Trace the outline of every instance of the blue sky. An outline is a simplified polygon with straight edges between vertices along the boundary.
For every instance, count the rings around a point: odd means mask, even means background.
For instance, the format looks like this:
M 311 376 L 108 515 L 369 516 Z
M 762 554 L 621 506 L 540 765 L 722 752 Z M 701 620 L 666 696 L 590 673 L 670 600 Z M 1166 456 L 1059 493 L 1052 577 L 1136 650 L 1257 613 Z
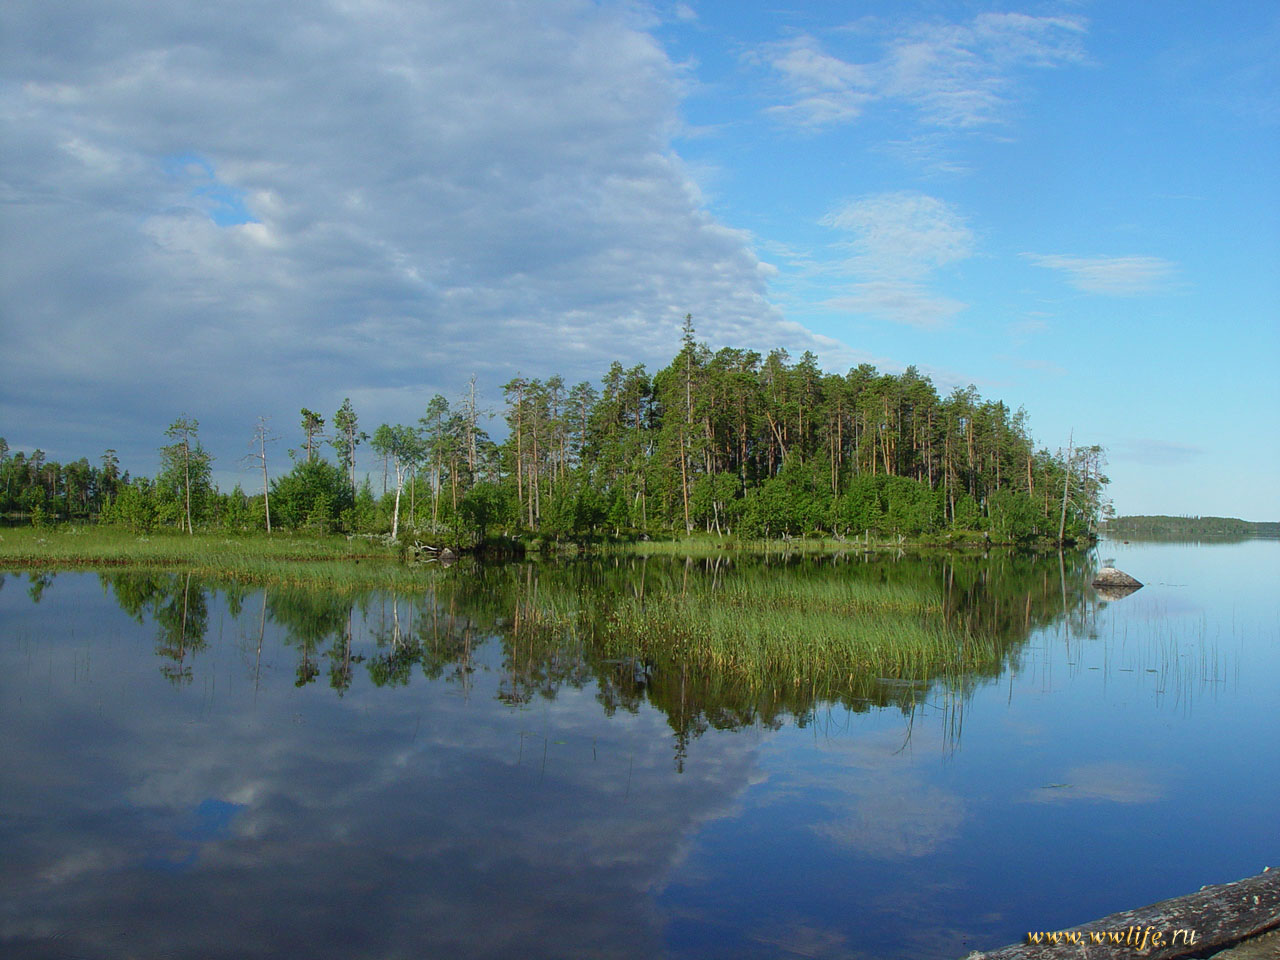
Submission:
M 178 5 L 102 0 L 48 4 L 17 0 L 0 13 L 3 237 L 0 271 L 0 433 L 13 447 L 70 460 L 114 445 L 134 472 L 152 472 L 165 425 L 183 412 L 198 418 L 222 485 L 253 480 L 237 466 L 260 414 L 294 447 L 299 407 L 331 412 L 350 395 L 365 427 L 416 420 L 433 392 L 457 398 L 473 372 L 490 407 L 512 374 L 598 379 L 613 359 L 661 365 L 675 352 L 686 311 L 709 344 L 815 351 L 828 371 L 867 361 L 891 371 L 917 364 L 945 392 L 968 383 L 1027 412 L 1040 445 L 1104 444 L 1117 512 L 1279 517 L 1280 199 L 1277 195 L 1280 11 L 1273 3 L 802 3 L 376 2 Z

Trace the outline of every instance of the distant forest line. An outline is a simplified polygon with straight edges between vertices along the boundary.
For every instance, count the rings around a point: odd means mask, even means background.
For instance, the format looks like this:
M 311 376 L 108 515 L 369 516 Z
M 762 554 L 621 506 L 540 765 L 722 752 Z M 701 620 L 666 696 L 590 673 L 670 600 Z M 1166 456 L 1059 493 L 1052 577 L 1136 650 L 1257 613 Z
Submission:
M 1034 449 L 1024 410 L 981 398 L 973 386 L 942 396 L 914 366 L 895 376 L 864 363 L 843 375 L 823 372 L 811 352 L 794 362 L 786 351 L 712 350 L 697 340 L 687 317 L 681 351 L 657 373 L 614 362 L 597 385 L 517 377 L 502 386 L 507 439 L 495 443 L 483 425 L 496 414 L 480 408 L 473 377 L 461 401 L 431 396 L 416 423 L 380 425 L 366 433 L 349 399 L 330 417 L 302 407 L 288 473 L 272 477 L 270 468 L 281 461 L 267 418 L 245 428 L 251 443 L 246 484 L 225 493 L 211 482 L 212 455 L 200 442 L 198 421 L 184 416 L 170 423 L 161 451 L 162 470 L 153 478 L 129 475 L 111 448 L 94 465 L 86 458 L 62 465 L 40 451 L 12 453 L 0 438 L 0 513 L 28 515 L 35 523 L 91 518 L 134 528 L 261 530 L 303 527 L 349 533 L 390 532 L 482 539 L 492 531 L 570 539 L 707 532 L 752 539 L 797 536 L 925 535 L 977 530 L 1003 542 L 1087 538 L 1106 511 L 1103 448 L 1069 443 L 1065 450 Z
M 1259 537 L 1280 538 L 1280 522 L 1253 522 L 1235 518 L 1206 516 L 1202 517 L 1154 515 L 1136 515 L 1119 517 L 1106 521 L 1104 527 L 1108 536 L 1115 537 L 1128 536 L 1137 538 L 1173 539 L 1196 538 L 1229 539 Z

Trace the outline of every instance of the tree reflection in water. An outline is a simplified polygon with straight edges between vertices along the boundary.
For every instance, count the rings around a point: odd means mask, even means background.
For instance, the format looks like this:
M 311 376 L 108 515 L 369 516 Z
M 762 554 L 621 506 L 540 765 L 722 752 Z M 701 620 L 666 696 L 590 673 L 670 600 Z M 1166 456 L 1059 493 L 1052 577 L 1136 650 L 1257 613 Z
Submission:
M 920 705 L 937 700 L 958 740 L 966 691 L 1015 664 L 1029 635 L 1046 625 L 1066 621 L 1075 632 L 1086 626 L 1095 600 L 1087 589 L 1088 557 L 993 552 L 987 555 L 879 558 L 858 554 L 817 557 L 614 558 L 543 564 L 468 565 L 424 571 L 421 588 L 413 592 L 368 590 L 337 592 L 294 585 L 257 588 L 231 582 L 203 582 L 186 573 L 121 571 L 100 574 L 123 610 L 140 623 L 150 619 L 158 629 L 157 654 L 167 661 L 161 671 L 174 684 L 191 684 L 197 656 L 206 648 L 210 596 L 221 595 L 232 618 L 253 622 L 245 632 L 256 636 L 255 685 L 268 623 L 279 629 L 283 645 L 295 652 L 295 686 L 309 686 L 325 669 L 330 687 L 341 697 L 357 682 L 359 664 L 373 687 L 407 687 L 415 675 L 457 683 L 467 695 L 478 648 L 492 641 L 501 651 L 497 699 L 514 707 L 592 686 L 603 713 L 637 712 L 645 702 L 662 711 L 675 736 L 677 769 L 684 763 L 689 743 L 708 729 L 778 728 L 789 718 L 803 728 L 832 703 L 856 712 L 894 706 L 910 721 Z M 964 663 L 811 662 L 804 660 L 811 607 L 831 593 L 847 606 L 848 631 L 928 629 L 966 649 Z M 782 628 L 805 670 L 787 673 L 785 658 L 774 663 L 735 662 L 722 669 L 698 657 L 698 618 L 767 596 L 768 611 L 782 610 Z M 634 641 L 633 620 L 647 618 L 669 634 Z M 261 591 L 261 601 L 245 612 L 251 594 Z M 875 606 L 882 596 L 888 615 Z

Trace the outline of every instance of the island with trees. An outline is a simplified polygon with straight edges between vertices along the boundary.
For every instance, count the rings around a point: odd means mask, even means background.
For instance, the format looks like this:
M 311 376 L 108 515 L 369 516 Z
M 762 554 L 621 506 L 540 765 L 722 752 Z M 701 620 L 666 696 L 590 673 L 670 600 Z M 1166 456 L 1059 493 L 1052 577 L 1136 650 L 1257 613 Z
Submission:
M 1164 540 L 1198 541 L 1203 540 L 1238 540 L 1254 538 L 1280 538 L 1280 522 L 1253 522 L 1235 518 L 1204 516 L 1135 515 L 1118 517 L 1106 521 L 1101 527 L 1111 539 Z
M 842 374 L 823 372 L 811 352 L 794 361 L 785 350 L 712 349 L 697 340 L 687 317 L 680 352 L 658 372 L 614 362 L 597 383 L 516 377 L 504 384 L 501 414 L 481 408 L 474 376 L 458 401 L 426 396 L 416 421 L 365 428 L 349 399 L 330 416 L 301 406 L 292 461 L 284 473 L 268 418 L 246 425 L 246 483 L 224 492 L 212 483 L 213 454 L 201 444 L 198 419 L 183 414 L 165 430 L 160 470 L 153 478 L 128 473 L 112 448 L 97 459 L 57 463 L 38 450 L 13 451 L 0 439 L 0 512 L 41 524 L 90 520 L 139 532 L 216 530 L 241 533 L 307 529 L 335 533 L 421 536 L 469 547 L 496 534 L 531 542 L 712 536 L 741 542 L 793 538 L 944 538 L 967 534 L 1002 543 L 1070 543 L 1090 539 L 1106 509 L 1103 448 L 1070 442 L 1058 452 L 1034 448 L 1024 411 L 981 397 L 973 386 L 943 395 L 913 366 L 893 375 L 865 363 Z M 506 437 L 495 441 L 488 428 L 500 414 Z

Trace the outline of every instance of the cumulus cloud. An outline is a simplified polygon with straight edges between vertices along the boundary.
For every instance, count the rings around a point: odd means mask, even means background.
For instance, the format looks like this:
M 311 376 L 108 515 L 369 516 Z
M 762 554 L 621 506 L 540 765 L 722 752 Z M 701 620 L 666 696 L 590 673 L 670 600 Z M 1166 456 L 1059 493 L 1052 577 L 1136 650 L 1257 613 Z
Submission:
M 186 410 L 239 449 L 259 412 L 293 416 L 301 405 L 333 410 L 345 395 L 370 397 L 365 420 L 410 418 L 435 390 L 454 396 L 473 370 L 494 400 L 497 385 L 515 373 L 596 378 L 615 357 L 665 361 L 677 347 L 679 320 L 692 311 L 701 337 L 756 346 L 812 345 L 807 332 L 782 326 L 747 236 L 714 220 L 669 142 L 678 120 L 679 72 L 657 42 L 622 11 L 573 0 L 517 5 L 446 0 L 437 3 L 166 5 L 78 0 L 56 5 L 22 0 L 7 6 L 0 102 L 11 131 L 0 164 L 0 187 L 7 204 L 0 350 L 23 361 L 6 371 L 6 418 L 54 456 L 76 457 L 110 444 L 152 454 L 164 422 Z
M 964 309 L 965 304 L 927 289 L 926 282 L 936 270 L 973 256 L 974 236 L 957 211 L 950 205 L 934 197 L 910 192 L 894 192 L 866 196 L 851 201 L 824 217 L 822 224 L 849 233 L 850 239 L 839 246 L 844 254 L 838 269 L 853 280 L 840 293 L 824 302 L 829 309 L 871 315 L 898 323 L 923 327 L 937 327 Z
M 879 50 L 862 63 L 828 53 L 819 40 L 807 34 L 764 46 L 755 56 L 779 76 L 785 101 L 767 110 L 782 121 L 815 130 L 856 120 L 873 102 L 897 103 L 911 106 L 924 126 L 946 129 L 968 129 L 1001 122 L 1018 94 L 1017 78 L 1020 71 L 1061 67 L 1086 62 L 1082 41 L 1088 25 L 1080 17 L 1034 16 L 1018 13 L 983 13 L 966 23 L 915 23 L 879 33 Z
M 1161 258 L 1148 256 L 1104 256 L 1086 257 L 1063 255 L 1044 255 L 1029 253 L 1022 255 L 1039 266 L 1058 271 L 1076 288 L 1089 293 L 1124 296 L 1155 292 L 1167 288 L 1174 275 L 1173 264 Z

